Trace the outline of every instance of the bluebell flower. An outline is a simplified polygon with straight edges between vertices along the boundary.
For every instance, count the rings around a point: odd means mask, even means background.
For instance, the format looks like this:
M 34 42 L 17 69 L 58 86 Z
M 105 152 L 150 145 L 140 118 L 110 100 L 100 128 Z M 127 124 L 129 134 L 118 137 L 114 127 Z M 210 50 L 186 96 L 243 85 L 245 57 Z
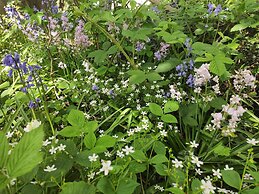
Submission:
M 3 60 L 3 64 L 7 66 L 12 66 L 14 63 L 14 59 L 11 54 L 7 54 L 4 58 Z
M 23 72 L 25 74 L 26 74 L 28 73 L 28 69 L 26 65 L 26 62 L 24 62 L 20 64 L 19 67 Z
M 24 93 L 27 93 L 27 87 L 23 87 L 19 89 Z
M 160 52 L 161 51 L 158 51 L 154 53 L 154 55 L 157 60 L 161 60 L 162 56 Z
M 32 82 L 33 80 L 33 79 L 32 75 L 29 75 L 27 79 L 27 82 Z
M 31 100 L 29 103 L 28 107 L 32 109 L 36 107 L 36 103 Z
M 54 5 L 56 6 L 52 6 L 51 8 L 51 12 L 54 14 L 57 14 L 58 12 L 58 6 Z
M 212 13 L 214 6 L 213 4 L 209 3 L 208 6 L 208 13 L 211 14 L 212 14 Z
M 136 51 L 140 52 L 141 50 L 145 49 L 145 43 L 140 43 L 142 42 L 137 41 L 136 46 Z
M 39 98 L 37 98 L 35 99 L 36 103 L 40 103 L 41 101 L 41 99 Z
M 20 55 L 19 54 L 15 52 L 14 57 L 14 59 L 16 63 L 20 63 Z
M 93 85 L 92 88 L 92 90 L 96 91 L 97 90 L 100 88 L 96 85 Z
M 186 80 L 186 84 L 190 87 L 194 87 L 194 77 L 191 73 L 188 77 L 187 82 Z
M 8 76 L 7 74 L 8 77 L 12 77 L 13 71 L 11 68 L 8 72 Z
M 215 15 L 217 16 L 222 10 L 222 8 L 220 4 L 218 5 L 217 6 L 214 11 Z

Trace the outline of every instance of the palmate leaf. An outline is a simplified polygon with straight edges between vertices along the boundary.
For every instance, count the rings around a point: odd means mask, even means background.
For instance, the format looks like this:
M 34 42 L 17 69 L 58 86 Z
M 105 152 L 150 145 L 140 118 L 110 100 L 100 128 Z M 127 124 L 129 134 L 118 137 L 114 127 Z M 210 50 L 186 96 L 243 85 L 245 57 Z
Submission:
M 11 153 L 9 159 L 8 157 L 7 165 L 7 169 L 8 173 L 11 178 L 15 178 L 23 175 L 29 172 L 34 168 L 43 160 L 42 154 L 40 151 L 42 145 L 44 134 L 42 125 L 40 128 L 34 129 L 30 132 L 24 134 L 24 135 L 18 144 Z

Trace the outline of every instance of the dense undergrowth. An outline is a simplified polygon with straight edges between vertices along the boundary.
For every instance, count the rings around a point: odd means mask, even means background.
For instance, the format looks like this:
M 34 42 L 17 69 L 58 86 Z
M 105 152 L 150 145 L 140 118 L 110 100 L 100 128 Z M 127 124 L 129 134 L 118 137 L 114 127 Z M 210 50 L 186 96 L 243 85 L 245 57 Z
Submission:
M 0 17 L 0 55 L 3 60 L 0 70 L 0 193 L 41 194 L 57 193 L 68 194 L 94 193 L 115 194 L 161 193 L 190 194 L 230 193 L 259 194 L 258 150 L 259 140 L 258 96 L 257 91 L 258 79 L 258 19 L 259 5 L 256 0 L 198 1 L 194 0 L 164 1 L 154 0 L 139 4 L 134 1 L 95 1 L 65 1 L 62 5 L 52 1 L 43 0 L 41 9 L 22 8 L 17 1 L 9 2 L 5 9 L 7 14 Z

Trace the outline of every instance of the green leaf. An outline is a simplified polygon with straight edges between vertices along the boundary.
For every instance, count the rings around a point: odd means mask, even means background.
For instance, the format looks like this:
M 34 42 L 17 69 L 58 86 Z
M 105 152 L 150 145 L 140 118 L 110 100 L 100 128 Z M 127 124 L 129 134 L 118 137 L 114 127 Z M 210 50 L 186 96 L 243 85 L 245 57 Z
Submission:
M 87 133 L 90 132 L 94 132 L 98 127 L 98 122 L 96 121 L 89 121 L 88 123 L 87 121 L 84 127 L 84 131 Z
M 43 188 L 42 190 L 41 186 L 33 184 L 29 184 L 25 185 L 22 189 L 22 190 L 20 194 L 42 194 L 43 192 Z
M 97 189 L 101 192 L 105 194 L 113 194 L 117 193 L 115 191 L 115 189 L 113 185 L 110 180 L 106 177 L 102 177 L 104 178 L 101 178 L 97 184 Z
M 0 172 L 0 192 L 1 194 L 1 190 L 5 188 L 8 184 L 10 181 L 8 178 L 9 177 L 7 177 Z
M 165 155 L 166 153 L 166 148 L 164 147 L 166 147 L 162 142 L 158 141 L 156 141 L 155 143 L 154 141 L 153 148 L 156 153 L 156 154 L 160 154 Z
M 66 127 L 60 131 L 59 132 L 58 134 L 64 137 L 79 137 L 82 133 L 82 131 L 77 127 L 72 126 L 68 126 Z
M 156 164 L 165 163 L 163 162 L 168 162 L 168 160 L 166 156 L 161 154 L 159 154 L 150 159 L 150 163 Z
M 90 53 L 89 52 L 88 58 L 92 58 L 92 57 L 94 58 L 94 62 L 97 63 L 99 63 L 104 62 L 107 56 L 107 52 L 104 50 L 96 50 L 94 51 Z
M 179 106 L 178 102 L 174 101 L 169 101 L 167 102 L 166 103 L 164 109 L 164 113 L 169 113 L 175 111 L 177 111 L 179 108 Z
M 69 114 L 67 119 L 70 124 L 74 126 L 83 127 L 85 124 L 85 117 L 83 112 L 78 110 L 73 110 L 75 109 L 71 110 Z
M 149 108 L 152 114 L 153 112 L 154 115 L 161 116 L 163 115 L 163 110 L 162 109 L 158 104 L 154 103 L 149 103 Z
M 216 109 L 221 110 L 223 105 L 226 105 L 228 103 L 221 97 L 217 97 L 213 99 L 213 100 L 209 102 L 210 106 Z
M 182 190 L 176 187 L 172 187 L 168 188 L 164 191 L 168 191 L 174 194 L 185 194 Z
M 4 132 L 2 131 L 0 131 L 0 169 L 1 169 L 6 165 L 7 157 L 8 159 L 8 154 L 9 146 L 8 141 Z
M 144 153 L 140 150 L 135 150 L 135 152 L 130 154 L 137 162 L 141 162 L 149 160 L 148 159 Z
M 221 173 L 222 173 L 223 181 L 230 186 L 236 188 L 236 189 L 240 189 L 241 179 L 239 173 L 233 170 L 222 170 Z
M 131 76 L 130 75 L 129 82 L 131 84 L 139 84 L 145 81 L 147 77 L 145 73 L 146 72 L 140 71 L 139 71 L 135 73 Z
M 136 161 L 132 161 L 129 165 L 129 171 L 133 173 L 139 173 L 143 172 L 147 169 L 147 165 L 144 163 L 139 163 Z
M 183 121 L 185 125 L 193 126 L 197 126 L 198 124 L 197 120 L 190 116 L 185 116 L 187 117 L 183 117 Z
M 108 135 L 105 135 L 99 138 L 98 139 L 96 143 L 96 146 L 103 146 L 107 148 L 109 147 L 113 147 L 115 145 L 116 141 L 116 140 L 115 138 Z
M 155 167 L 157 173 L 162 176 L 167 176 L 168 174 L 168 170 L 166 165 L 159 163 L 161 164 L 157 164 L 153 167 Z
M 42 126 L 29 132 L 24 134 L 24 135 L 20 141 L 15 147 L 13 151 L 11 153 L 8 160 L 7 165 L 7 169 L 8 173 L 11 178 L 15 178 L 23 175 L 29 172 L 34 168 L 43 160 L 42 154 L 40 151 L 42 144 L 44 135 L 43 128 Z
M 201 191 L 201 181 L 199 179 L 195 178 L 195 180 L 194 178 L 191 184 L 192 191 L 196 193 L 196 192 Z
M 239 31 L 247 28 L 248 26 L 249 28 L 249 24 L 247 23 L 241 23 L 243 24 L 239 23 L 241 24 L 237 24 L 231 28 L 230 32 Z
M 161 76 L 157 73 L 156 72 L 152 72 L 147 74 L 147 79 L 152 82 L 153 81 L 155 81 L 162 80 Z
M 258 186 L 253 189 L 246 190 L 241 193 L 242 194 L 258 194 L 259 192 L 259 187 Z
M 176 117 L 170 114 L 164 114 L 166 115 L 162 115 L 161 120 L 167 123 L 177 123 L 177 121 Z
M 170 71 L 171 70 L 177 66 L 179 63 L 180 65 L 180 60 L 176 58 L 173 58 L 165 62 L 159 64 L 155 71 L 159 73 L 166 72 Z
M 61 188 L 63 190 L 59 193 L 62 194 L 81 194 L 86 193 L 87 190 L 87 194 L 95 194 L 96 192 L 96 188 L 92 185 L 86 183 L 82 181 L 78 182 L 67 182 L 63 184 Z
M 89 149 L 92 149 L 95 145 L 96 141 L 96 137 L 94 133 L 95 132 L 89 132 L 86 136 L 85 134 L 84 142 L 85 146 Z
M 220 144 L 215 148 L 214 147 L 214 151 L 213 149 L 214 153 L 218 154 L 220 156 L 229 156 L 230 154 L 231 148 L 223 146 L 222 143 Z
M 120 182 L 119 180 L 118 185 L 116 189 L 116 194 L 130 194 L 134 193 L 135 188 L 140 184 L 136 182 L 136 181 L 129 178 L 122 178 L 124 179 L 120 179 Z
M 215 57 L 211 62 L 209 68 L 209 70 L 213 73 L 214 73 L 219 76 L 223 75 L 226 71 L 226 69 L 225 65 L 222 61 L 218 60 L 217 61 Z
M 255 179 L 256 183 L 259 183 L 259 172 L 255 172 L 251 171 L 249 173 L 251 174 L 254 179 Z
M 4 89 L 10 86 L 10 83 L 7 81 L 1 84 L 0 85 L 0 89 Z

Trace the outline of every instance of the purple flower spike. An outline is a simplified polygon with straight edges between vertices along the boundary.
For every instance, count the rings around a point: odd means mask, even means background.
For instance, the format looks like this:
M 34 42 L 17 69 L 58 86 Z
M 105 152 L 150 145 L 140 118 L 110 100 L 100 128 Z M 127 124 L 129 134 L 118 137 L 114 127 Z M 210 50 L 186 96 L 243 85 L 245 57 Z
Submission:
M 209 3 L 208 6 L 208 13 L 211 14 L 212 14 L 212 13 L 214 6 L 213 4 Z
M 216 16 L 222 11 L 222 8 L 220 4 L 215 8 L 214 12 Z

